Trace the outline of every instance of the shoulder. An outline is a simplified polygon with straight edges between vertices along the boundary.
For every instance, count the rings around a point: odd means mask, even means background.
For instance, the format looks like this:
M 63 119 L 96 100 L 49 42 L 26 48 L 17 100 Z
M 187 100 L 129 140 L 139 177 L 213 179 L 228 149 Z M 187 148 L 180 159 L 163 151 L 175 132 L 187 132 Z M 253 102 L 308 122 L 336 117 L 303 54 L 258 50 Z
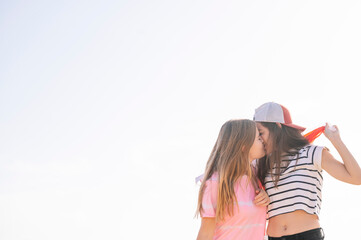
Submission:
M 206 187 L 215 186 L 218 184 L 218 173 L 213 173 L 213 175 L 209 178 L 207 179 L 203 179 L 203 181 L 205 180 L 205 183 Z
M 282 157 L 286 157 L 284 158 L 289 160 L 287 161 L 294 161 L 302 159 L 306 159 L 310 157 L 312 153 L 313 147 L 312 145 L 307 145 L 300 148 L 292 149 L 286 154 Z
M 305 146 L 300 149 L 299 148 L 298 154 L 301 155 L 313 158 L 315 154 L 318 154 L 323 152 L 321 151 L 325 148 L 324 146 L 320 146 L 311 144 Z
M 325 149 L 327 153 L 329 151 L 327 147 L 323 146 L 315 145 L 307 145 L 310 146 L 310 150 L 314 158 L 315 155 L 319 155 L 323 156 L 322 155 Z
M 218 174 L 216 171 L 214 174 L 213 172 L 213 175 L 206 181 L 213 181 L 218 182 L 218 177 L 219 179 Z
M 310 146 L 312 163 L 314 164 L 319 171 L 322 171 L 322 160 L 323 162 L 325 152 L 328 152 L 328 150 L 327 148 L 323 146 L 313 145 L 308 145 Z
M 321 171 L 322 150 L 323 152 L 324 147 L 310 144 L 308 144 L 301 148 L 296 150 L 290 157 L 291 162 L 291 166 L 295 165 L 300 166 L 315 166 L 317 170 Z

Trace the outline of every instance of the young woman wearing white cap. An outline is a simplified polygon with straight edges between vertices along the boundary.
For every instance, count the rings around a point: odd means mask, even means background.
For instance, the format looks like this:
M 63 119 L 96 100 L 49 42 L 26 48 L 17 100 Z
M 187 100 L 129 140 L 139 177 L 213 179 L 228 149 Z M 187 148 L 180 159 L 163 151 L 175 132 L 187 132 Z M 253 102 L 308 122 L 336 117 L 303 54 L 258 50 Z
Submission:
M 315 240 L 324 239 L 324 234 L 318 220 L 320 212 L 322 199 L 322 170 L 324 170 L 337 179 L 347 183 L 361 185 L 361 170 L 359 165 L 341 139 L 338 128 L 327 124 L 324 131 L 325 136 L 329 139 L 338 152 L 341 157 L 343 162 L 336 160 L 329 152 L 327 148 L 313 145 L 300 133 L 306 129 L 292 123 L 291 117 L 288 110 L 283 106 L 273 102 L 268 102 L 256 109 L 254 117 L 261 136 L 264 142 L 267 155 L 265 161 L 260 160 L 258 163 L 258 170 L 257 175 L 265 187 L 266 191 L 270 198 L 270 203 L 268 206 L 268 217 L 269 221 L 267 231 L 270 240 L 277 239 L 287 240 L 296 239 L 300 239 Z

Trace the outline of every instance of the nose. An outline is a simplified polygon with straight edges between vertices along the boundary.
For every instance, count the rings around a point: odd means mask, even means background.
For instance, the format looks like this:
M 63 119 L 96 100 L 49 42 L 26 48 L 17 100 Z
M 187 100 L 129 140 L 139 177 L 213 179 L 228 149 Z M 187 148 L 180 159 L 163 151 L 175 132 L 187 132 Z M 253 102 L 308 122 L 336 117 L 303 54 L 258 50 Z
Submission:
M 266 150 L 266 144 L 262 141 L 264 149 Z

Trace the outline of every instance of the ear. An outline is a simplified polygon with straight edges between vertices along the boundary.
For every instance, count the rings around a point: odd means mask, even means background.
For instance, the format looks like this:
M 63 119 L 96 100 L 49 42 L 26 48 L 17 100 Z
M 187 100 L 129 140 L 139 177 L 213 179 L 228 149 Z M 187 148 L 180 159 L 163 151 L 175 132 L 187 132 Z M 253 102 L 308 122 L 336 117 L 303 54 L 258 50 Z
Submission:
M 278 127 L 282 129 L 282 127 L 281 123 L 277 123 L 279 122 L 276 123 Z

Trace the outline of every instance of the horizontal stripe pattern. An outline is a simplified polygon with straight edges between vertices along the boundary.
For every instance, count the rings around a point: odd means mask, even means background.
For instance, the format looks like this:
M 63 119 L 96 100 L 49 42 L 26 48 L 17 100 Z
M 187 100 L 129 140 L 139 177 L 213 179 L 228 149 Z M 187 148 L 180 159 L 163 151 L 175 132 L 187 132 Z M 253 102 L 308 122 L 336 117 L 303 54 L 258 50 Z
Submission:
M 323 147 L 312 145 L 308 145 L 299 150 L 298 153 L 285 155 L 283 161 L 284 166 L 280 168 L 282 172 L 277 187 L 275 185 L 270 174 L 267 175 L 265 181 L 265 189 L 270 198 L 270 203 L 268 207 L 268 218 L 298 210 L 303 210 L 311 214 L 319 214 L 321 208 L 322 196 L 322 187 L 323 181 L 321 165 L 322 151 Z

